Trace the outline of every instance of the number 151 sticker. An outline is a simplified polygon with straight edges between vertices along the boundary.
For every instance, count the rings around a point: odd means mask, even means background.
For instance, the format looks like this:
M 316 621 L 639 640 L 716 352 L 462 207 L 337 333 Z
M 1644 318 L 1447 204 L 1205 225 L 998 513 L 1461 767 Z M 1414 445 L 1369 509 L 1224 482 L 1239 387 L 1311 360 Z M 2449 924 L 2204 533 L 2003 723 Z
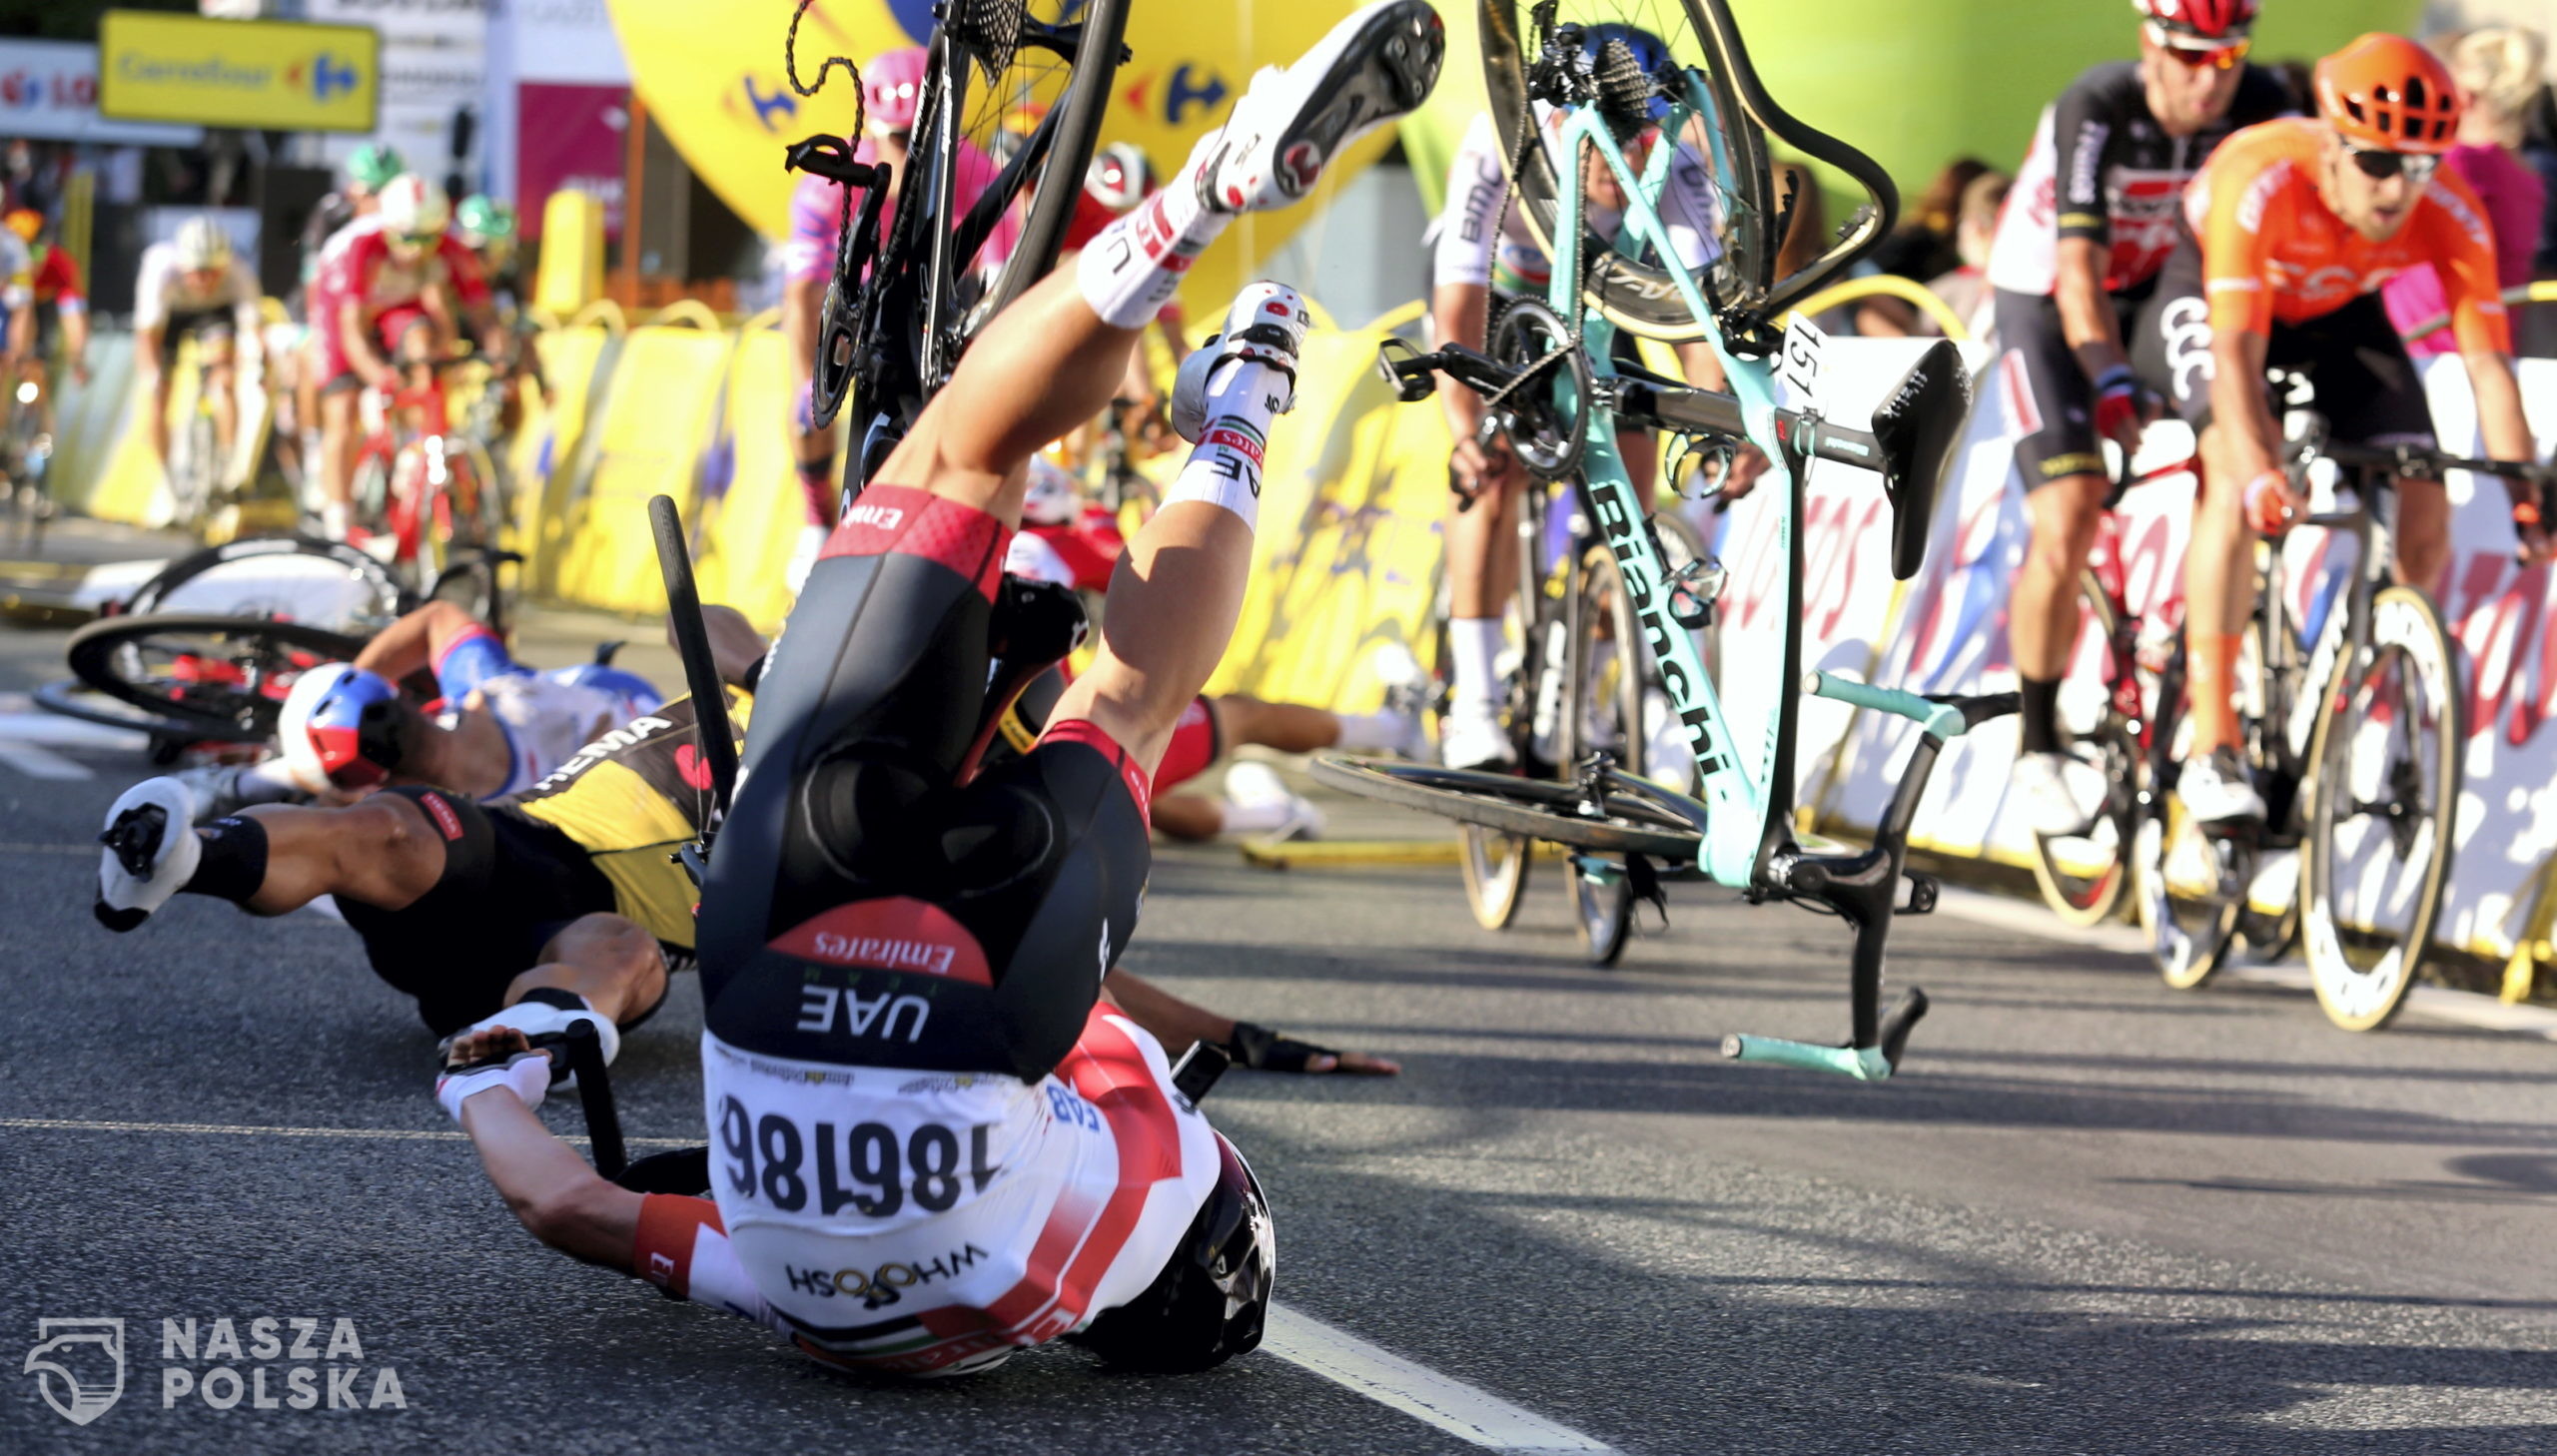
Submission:
M 1798 405 L 1814 397 L 1818 379 L 1823 369 L 1828 337 L 1807 316 L 1797 313 L 1788 325 L 1784 338 L 1779 376 Z

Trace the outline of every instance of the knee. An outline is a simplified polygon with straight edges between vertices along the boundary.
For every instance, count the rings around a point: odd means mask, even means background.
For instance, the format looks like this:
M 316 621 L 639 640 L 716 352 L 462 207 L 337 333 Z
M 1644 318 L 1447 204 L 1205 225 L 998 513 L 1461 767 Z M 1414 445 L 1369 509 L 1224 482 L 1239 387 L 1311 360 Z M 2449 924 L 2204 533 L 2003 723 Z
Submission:
M 2102 517 L 2105 482 L 2101 477 L 2079 477 L 2058 480 L 2039 491 L 2033 503 L 2030 557 L 2034 565 L 2050 575 L 2065 577 L 2082 567 L 2094 545 Z

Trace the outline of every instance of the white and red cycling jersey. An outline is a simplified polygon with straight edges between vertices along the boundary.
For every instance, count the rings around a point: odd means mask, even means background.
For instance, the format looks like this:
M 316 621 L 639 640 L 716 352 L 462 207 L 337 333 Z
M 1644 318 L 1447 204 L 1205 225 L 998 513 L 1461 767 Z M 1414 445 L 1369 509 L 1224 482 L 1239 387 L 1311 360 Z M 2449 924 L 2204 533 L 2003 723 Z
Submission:
M 1484 284 L 1506 294 L 1542 297 L 1550 280 L 1551 260 L 1511 200 L 1506 164 L 1489 112 L 1483 112 L 1469 125 L 1448 168 L 1443 209 L 1424 238 L 1432 246 L 1432 285 Z M 1702 154 L 1690 143 L 1679 144 L 1658 209 L 1678 262 L 1692 273 L 1703 269 L 1720 255 L 1720 208 Z M 1623 229 L 1623 212 L 1590 202 L 1583 220 L 1594 237 L 1612 242 Z M 1559 134 L 1568 114 L 1541 102 L 1535 104 L 1549 156 L 1559 151 Z
M 475 255 L 448 231 L 431 246 L 406 259 L 395 253 L 378 214 L 358 219 L 333 235 L 323 249 L 319 273 L 311 288 L 309 317 L 324 358 L 323 381 L 353 372 L 337 323 L 341 304 L 351 300 L 358 304 L 361 325 L 373 331 L 382 348 L 395 348 L 400 333 L 423 314 L 423 301 L 429 288 L 444 288 L 458 307 L 486 305 L 491 296 Z
M 726 1309 L 787 1335 L 812 1358 L 850 1368 L 922 1376 L 970 1374 L 1074 1329 L 1146 1290 L 1172 1257 L 1221 1172 L 1221 1155 L 1209 1123 L 1174 1090 L 1166 1057 L 1153 1037 L 1105 1005 L 1094 1010 L 1074 1051 L 1042 1081 L 809 1063 L 745 1054 L 704 1033 L 702 1052 L 713 1199 L 652 1194 L 643 1201 L 631 1267 L 670 1296 Z M 892 1039 L 932 1014 L 922 997 L 881 994 L 876 1005 L 811 1006 L 806 1015 L 861 1018 L 873 1036 Z M 925 935 L 912 942 L 917 955 L 951 950 Z

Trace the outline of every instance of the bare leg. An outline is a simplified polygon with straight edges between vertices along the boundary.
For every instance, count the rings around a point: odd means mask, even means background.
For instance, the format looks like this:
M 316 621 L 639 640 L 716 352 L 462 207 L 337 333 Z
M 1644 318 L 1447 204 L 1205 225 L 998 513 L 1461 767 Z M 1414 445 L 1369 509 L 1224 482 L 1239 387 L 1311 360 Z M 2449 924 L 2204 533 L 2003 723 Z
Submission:
M 1523 480 L 1510 488 L 1475 501 L 1470 509 L 1459 509 L 1460 501 L 1453 497 L 1445 523 L 1445 556 L 1450 588 L 1450 616 L 1459 619 L 1500 618 L 1518 577 L 1516 515 L 1523 505 Z
M 1210 796 L 1184 793 L 1163 795 L 1151 802 L 1151 823 L 1154 830 L 1174 840 L 1194 843 L 1212 840 L 1224 831 L 1225 815 L 1223 802 Z
M 235 370 L 233 366 L 234 347 L 229 339 L 200 341 L 204 356 L 203 387 L 208 392 L 219 456 L 225 463 L 226 470 L 238 437 L 239 413 Z
M 400 795 L 379 795 L 352 807 L 332 809 L 269 805 L 244 810 L 241 817 L 255 820 L 266 834 L 268 856 L 264 882 L 243 907 L 260 915 L 280 915 L 300 908 L 325 894 L 386 910 L 401 910 L 428 892 L 444 872 L 444 841 L 414 802 Z
M 1275 703 L 1240 694 L 1230 694 L 1209 699 L 1210 711 L 1217 721 L 1220 743 L 1228 750 L 1241 745 L 1264 746 L 1291 753 L 1305 753 L 1336 745 L 1340 736 L 1340 719 L 1329 711 L 1296 704 Z
M 2027 556 L 2015 579 L 2010 615 L 2011 652 L 2018 672 L 2024 677 L 2048 681 L 2064 676 L 2079 634 L 2082 614 L 2076 585 L 2098 533 L 2108 483 L 2102 475 L 2083 474 L 2064 477 L 2033 491 L 2027 500 L 2032 532 Z
M 2419 589 L 2438 604 L 2451 557 L 2450 540 L 2450 510 L 2445 487 L 2441 482 L 2400 477 L 2396 482 L 2398 508 L 2396 558 L 2398 580 Z
M 543 948 L 538 964 L 514 978 L 505 995 L 503 1005 L 512 1006 L 535 988 L 557 988 L 581 997 L 594 1011 L 623 1027 L 654 1008 L 665 994 L 668 978 L 664 955 L 656 940 L 637 924 L 612 913 L 587 914 L 566 927 Z
M 1089 720 L 1106 732 L 1151 773 L 1158 766 L 1180 716 L 1214 670 L 1230 642 L 1248 580 L 1254 534 L 1251 526 L 1227 508 L 1196 499 L 1166 503 L 1139 533 L 1119 562 L 1108 593 L 1101 652 L 1094 664 L 1067 689 L 1049 721 Z

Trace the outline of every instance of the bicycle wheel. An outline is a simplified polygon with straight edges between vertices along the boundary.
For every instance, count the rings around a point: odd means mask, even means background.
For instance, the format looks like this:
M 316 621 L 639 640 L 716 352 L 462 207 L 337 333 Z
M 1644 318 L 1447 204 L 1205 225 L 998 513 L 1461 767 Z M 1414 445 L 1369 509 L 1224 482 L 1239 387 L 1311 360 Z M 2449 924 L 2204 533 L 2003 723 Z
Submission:
M 1362 796 L 1507 833 L 1595 851 L 1644 854 L 1681 864 L 1693 863 L 1702 845 L 1701 833 L 1665 803 L 1666 790 L 1618 775 L 1609 777 L 1596 803 L 1578 785 L 1394 761 L 1323 755 L 1312 760 L 1311 774 L 1320 783 Z
M 197 613 L 160 613 L 105 618 L 75 630 L 67 645 L 68 664 L 80 680 L 100 692 L 149 711 L 206 738 L 256 742 L 272 734 L 285 695 L 302 672 L 325 663 L 353 659 L 366 640 L 299 623 Z
M 1617 561 L 1603 544 L 1586 550 L 1570 616 L 1559 772 L 1568 779 L 1588 754 L 1603 754 L 1626 774 L 1639 776 L 1644 768 L 1643 697 L 1648 674 L 1641 636 Z M 1619 862 L 1611 873 L 1602 866 L 1582 866 L 1566 876 L 1576 927 L 1590 963 L 1604 967 L 1619 961 L 1633 925 L 1633 887 Z
M 2033 871 L 2047 906 L 2072 926 L 2095 926 L 2119 914 L 2130 882 L 2126 859 L 2138 819 L 2138 783 L 2142 767 L 2139 745 L 2110 700 L 2096 713 L 2060 725 L 2069 740 L 2065 752 L 2101 783 L 2101 797 L 2082 832 L 2066 835 L 2035 834 Z M 2093 614 L 2089 629 L 2111 643 L 2121 628 L 2111 598 L 2094 579 L 2082 575 L 2081 594 Z
M 2173 794 L 2176 766 L 2185 760 L 2191 729 L 2189 718 L 2179 713 L 2173 721 L 2156 724 L 2157 743 L 2168 745 L 2168 752 L 2151 755 L 2131 843 L 2131 869 L 2139 924 L 2150 940 L 2150 957 L 2167 985 L 2184 991 L 2202 985 L 2226 962 L 2253 869 L 2253 849 L 2228 835 L 2209 833 L 2183 813 Z M 2158 699 L 2161 715 L 2182 696 L 2183 652 L 2179 645 L 2169 662 Z
M 168 466 L 172 500 L 170 525 L 180 530 L 195 531 L 203 525 L 214 497 L 219 466 L 213 418 L 200 409 L 188 419 L 172 450 L 176 457 Z
M 932 67 L 913 136 L 934 150 L 922 159 L 927 182 L 923 238 L 929 248 L 922 361 L 925 397 L 945 381 L 961 354 L 985 323 L 1052 270 L 1077 207 L 1122 52 L 1127 0 L 958 0 L 941 8 Z M 957 194 L 968 149 L 1000 163 L 996 176 L 971 208 L 959 208 Z M 1018 237 L 1008 254 L 992 250 L 1005 215 L 1018 219 Z M 900 197 L 901 217 L 912 196 Z
M 2374 597 L 2369 650 L 2337 664 L 2317 736 L 2311 794 L 2302 937 L 2319 1003 L 2334 1024 L 2350 1031 L 2376 1030 L 2394 1018 L 2418 977 L 2436 920 L 2453 852 L 2465 725 L 2451 645 L 2434 605 L 2413 587 L 2389 586 Z
M 1532 859 L 1533 842 L 1524 836 L 1499 832 L 1472 824 L 1459 824 L 1459 865 L 1470 910 L 1480 927 L 1498 932 L 1509 928 L 1522 901 Z

